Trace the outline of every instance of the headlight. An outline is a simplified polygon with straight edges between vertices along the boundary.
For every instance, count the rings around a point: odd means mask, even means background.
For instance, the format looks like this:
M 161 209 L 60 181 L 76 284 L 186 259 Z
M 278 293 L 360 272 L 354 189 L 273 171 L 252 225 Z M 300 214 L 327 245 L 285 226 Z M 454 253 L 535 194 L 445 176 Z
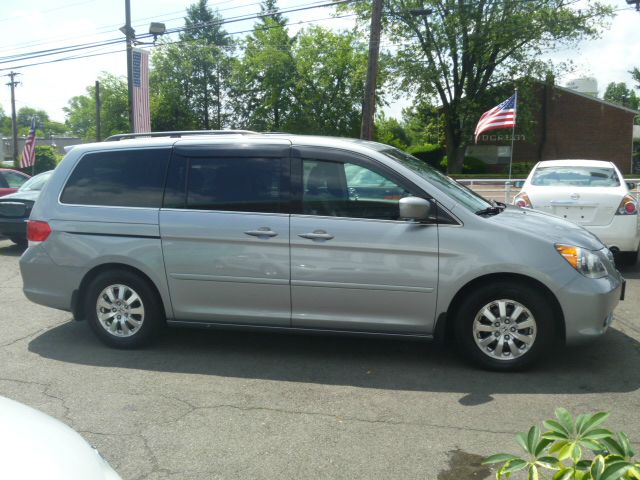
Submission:
M 585 276 L 591 278 L 601 278 L 607 276 L 607 271 L 601 260 L 597 255 L 590 251 L 580 247 L 560 244 L 556 244 L 555 247 L 558 252 L 572 267 Z

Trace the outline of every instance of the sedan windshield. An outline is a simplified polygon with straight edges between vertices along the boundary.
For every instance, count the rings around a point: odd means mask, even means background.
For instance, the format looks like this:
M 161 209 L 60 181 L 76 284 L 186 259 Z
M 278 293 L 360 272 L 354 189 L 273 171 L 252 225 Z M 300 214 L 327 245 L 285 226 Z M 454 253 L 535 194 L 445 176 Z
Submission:
M 393 148 L 380 151 L 385 155 L 397 161 L 431 183 L 435 184 L 439 188 L 466 208 L 473 212 L 483 211 L 493 206 L 490 202 L 478 194 L 469 189 L 420 160 L 400 150 Z
M 616 187 L 620 186 L 620 181 L 616 172 L 613 168 L 603 167 L 559 166 L 551 166 L 549 167 L 539 167 L 534 173 L 531 182 L 532 185 L 541 186 L 561 186 L 584 187 Z

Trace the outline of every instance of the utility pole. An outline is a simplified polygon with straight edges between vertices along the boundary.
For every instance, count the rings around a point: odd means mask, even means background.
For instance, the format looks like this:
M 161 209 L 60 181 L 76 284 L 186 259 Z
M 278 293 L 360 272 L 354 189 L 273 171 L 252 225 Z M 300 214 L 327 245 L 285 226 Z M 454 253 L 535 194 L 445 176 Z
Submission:
M 374 131 L 374 118 L 376 102 L 376 92 L 380 43 L 381 29 L 382 7 L 382 0 L 373 0 L 369 45 L 368 66 L 364 98 L 363 103 L 362 116 L 361 139 L 372 140 Z
M 133 107 L 133 60 L 132 56 L 133 48 L 133 40 L 135 40 L 135 32 L 131 26 L 130 0 L 125 0 L 125 26 L 120 29 L 125 34 L 126 38 L 127 71 L 128 95 L 128 111 L 130 132 L 134 132 Z
M 96 114 L 96 142 L 101 142 L 101 121 L 100 114 L 101 110 L 100 95 L 100 82 L 96 80 L 95 85 L 95 92 Z
M 12 154 L 15 166 L 17 164 L 18 156 L 18 146 L 17 141 L 18 137 L 17 126 L 16 112 L 15 105 L 15 88 L 20 82 L 15 81 L 15 77 L 21 74 L 12 71 L 8 74 L 4 76 L 10 77 L 11 81 L 6 85 L 9 85 L 11 90 L 11 98 L 12 120 L 12 144 L 13 148 Z

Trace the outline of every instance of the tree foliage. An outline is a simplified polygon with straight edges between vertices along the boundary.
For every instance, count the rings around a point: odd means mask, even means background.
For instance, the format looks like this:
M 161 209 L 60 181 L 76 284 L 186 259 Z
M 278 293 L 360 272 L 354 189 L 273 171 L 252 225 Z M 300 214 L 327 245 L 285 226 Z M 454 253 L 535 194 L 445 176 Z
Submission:
M 607 101 L 632 109 L 637 110 L 640 104 L 640 99 L 636 94 L 633 89 L 628 88 L 624 82 L 614 83 L 616 82 L 610 82 L 607 87 L 603 98 Z
M 104 72 L 99 76 L 101 107 L 100 115 L 101 123 L 101 135 L 103 139 L 114 134 L 129 132 L 127 83 L 126 79 Z M 94 141 L 96 137 L 96 117 L 95 84 L 86 88 L 86 94 L 72 97 L 64 109 L 66 116 L 66 124 L 71 132 L 88 141 Z
M 221 26 L 223 19 L 217 10 L 212 10 L 208 5 L 206 0 L 198 0 L 198 2 L 188 7 L 185 19 L 185 31 L 181 34 L 177 43 L 167 42 L 158 48 L 152 58 L 152 71 L 150 76 L 152 123 L 153 130 L 207 129 L 222 129 L 228 122 L 227 91 L 232 62 L 231 54 L 234 46 L 232 39 Z
M 597 36 L 603 23 L 612 16 L 612 8 L 594 0 L 579 10 L 575 7 L 575 0 L 481 0 L 470 2 L 459 0 L 390 0 L 385 2 L 384 27 L 387 35 L 397 46 L 395 69 L 401 91 L 413 91 L 420 100 L 434 100 L 441 106 L 445 121 L 445 133 L 451 172 L 461 171 L 465 147 L 480 112 L 494 106 L 479 104 L 478 97 L 492 87 L 505 83 L 513 84 L 514 79 L 527 76 L 543 76 L 552 66 L 540 61 L 540 55 L 560 45 L 567 45 L 582 39 Z M 371 11 L 369 2 L 357 2 L 347 8 L 354 8 L 365 26 Z M 415 14 L 412 10 L 430 8 L 431 14 Z

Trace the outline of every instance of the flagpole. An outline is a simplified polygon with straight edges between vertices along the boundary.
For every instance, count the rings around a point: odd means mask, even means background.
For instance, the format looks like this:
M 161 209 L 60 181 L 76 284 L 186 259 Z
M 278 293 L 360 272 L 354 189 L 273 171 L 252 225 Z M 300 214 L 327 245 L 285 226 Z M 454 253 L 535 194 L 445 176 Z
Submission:
M 514 123 L 512 128 L 511 145 L 510 153 L 509 172 L 507 185 L 507 189 L 505 193 L 505 203 L 507 203 L 511 195 L 512 174 L 513 154 L 514 149 L 515 129 L 517 118 L 517 110 L 518 90 L 516 86 L 515 90 L 514 113 Z

